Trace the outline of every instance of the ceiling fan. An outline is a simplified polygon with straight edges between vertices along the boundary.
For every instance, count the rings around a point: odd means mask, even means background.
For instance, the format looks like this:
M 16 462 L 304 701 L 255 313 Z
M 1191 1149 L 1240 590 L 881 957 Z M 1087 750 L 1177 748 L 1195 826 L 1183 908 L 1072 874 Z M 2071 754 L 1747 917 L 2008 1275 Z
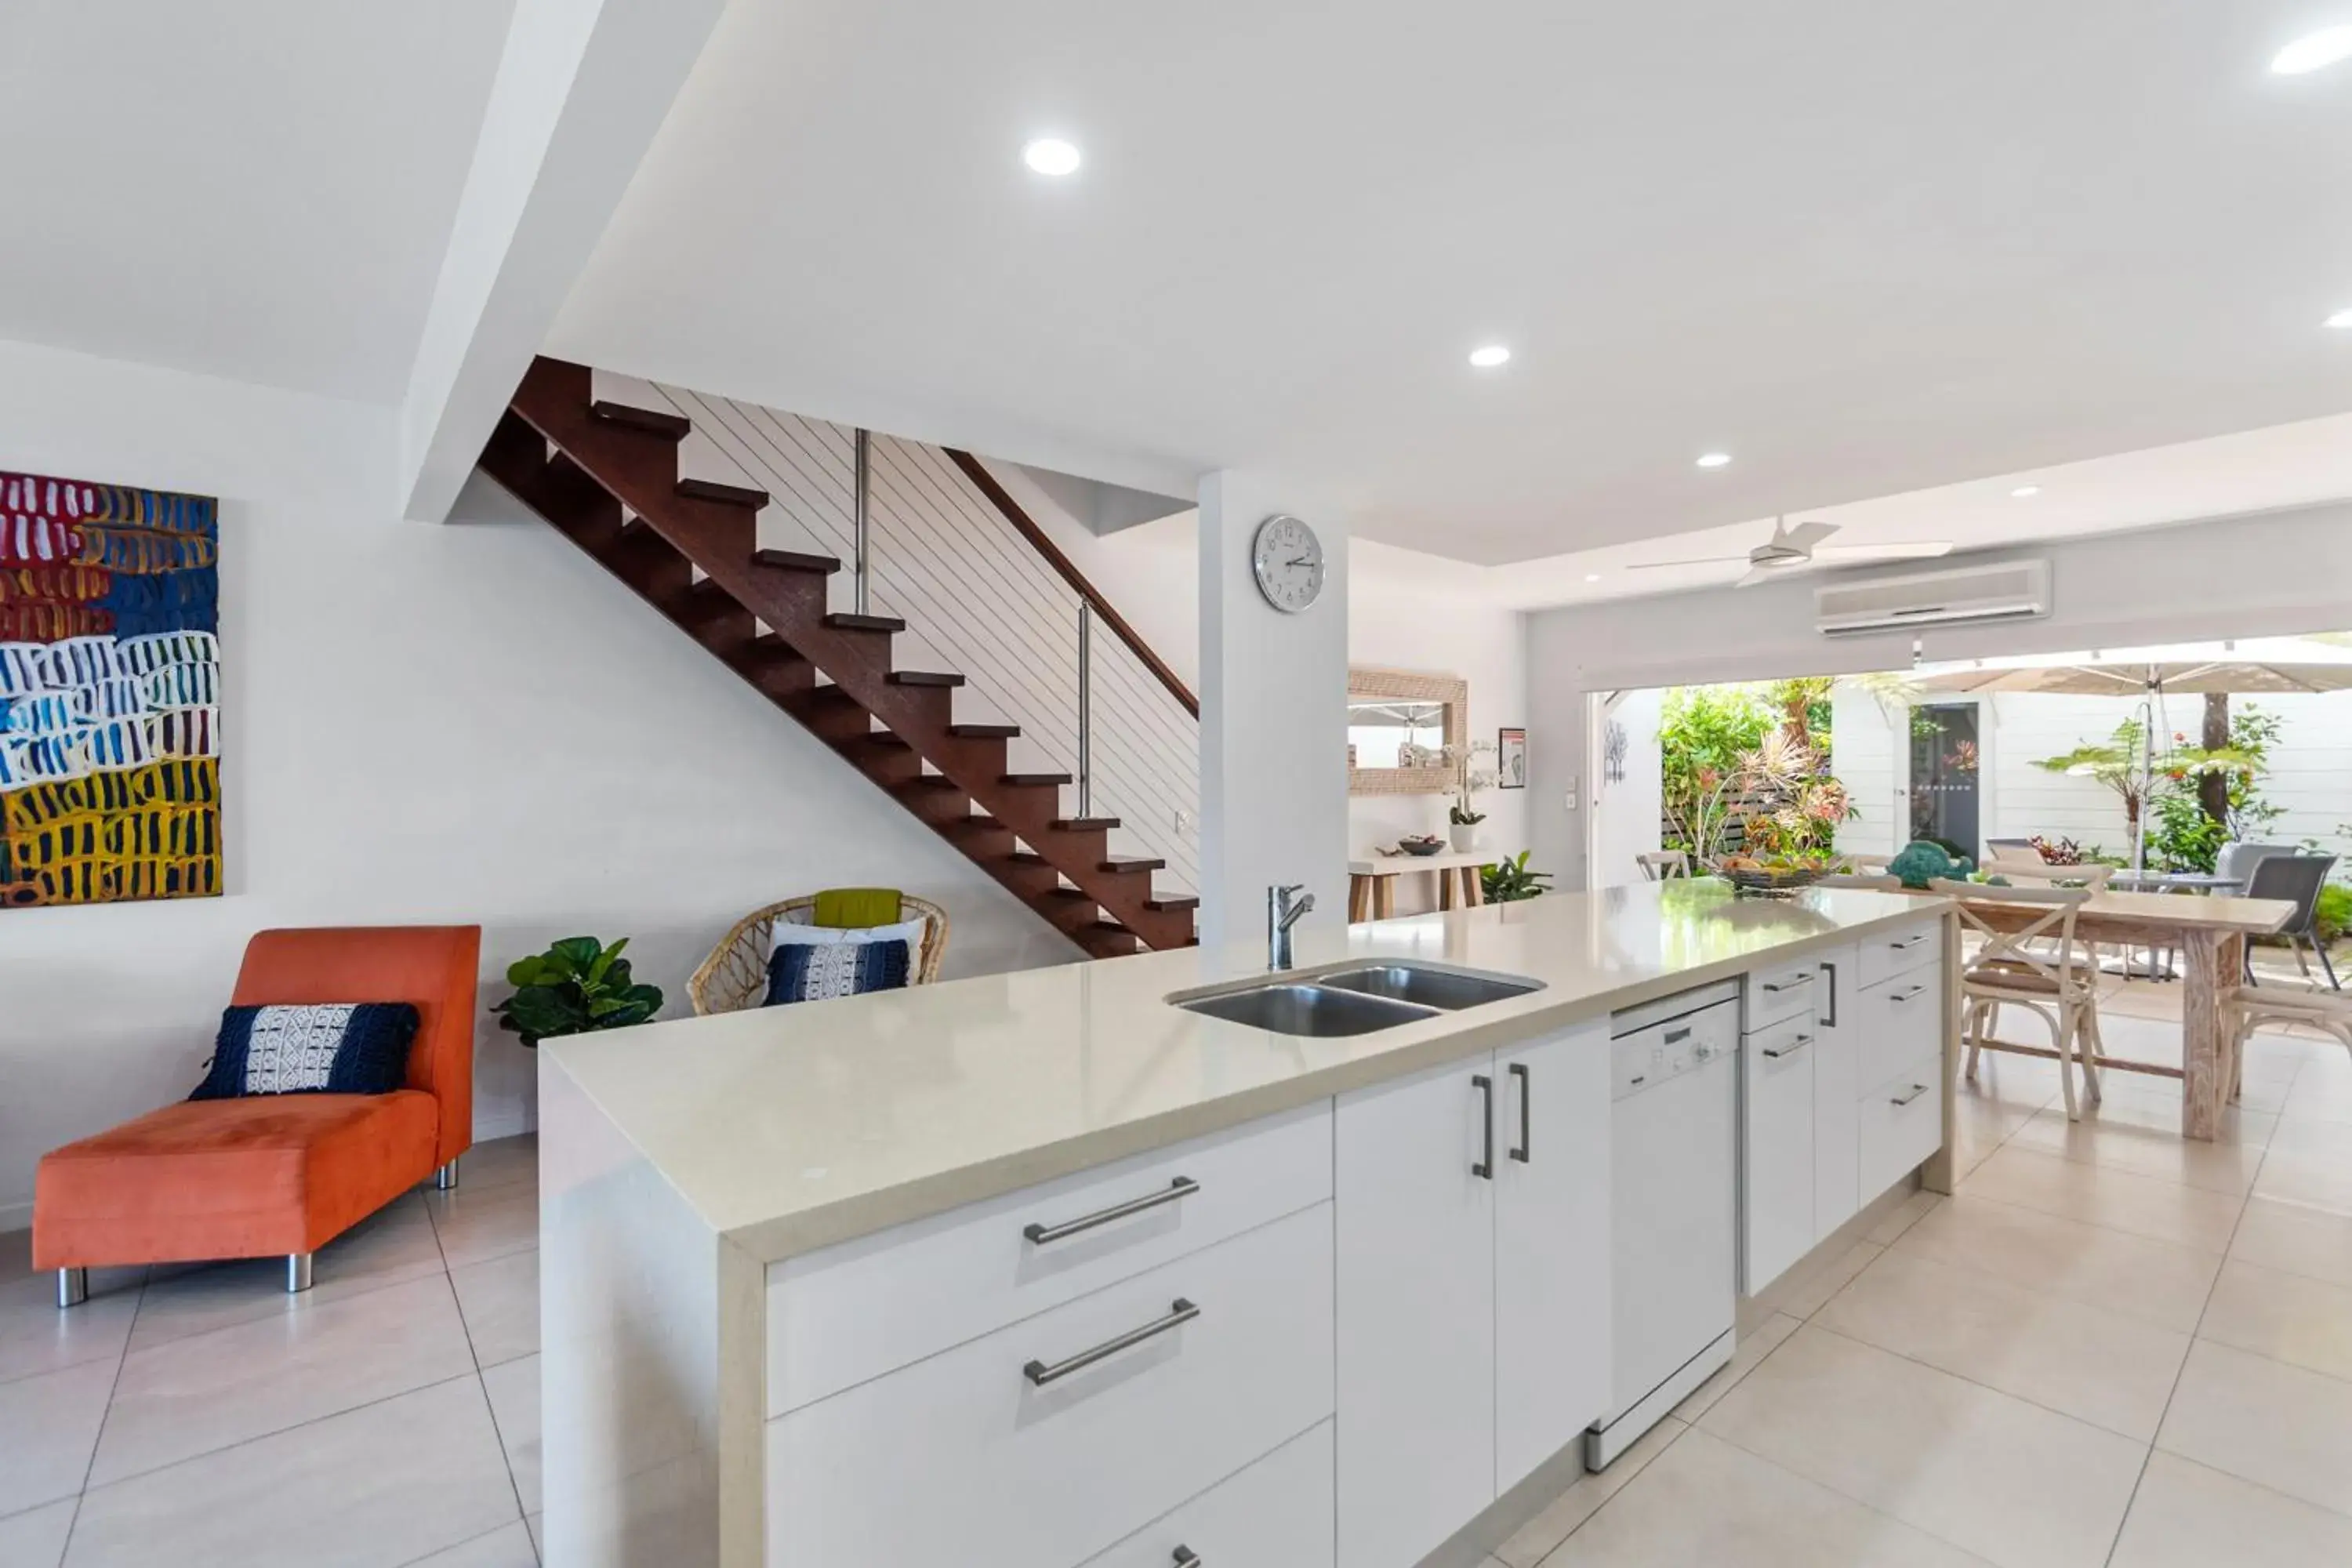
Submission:
M 1955 547 L 1950 541 L 1898 542 L 1839 545 L 1822 542 L 1839 531 L 1839 525 L 1819 522 L 1801 522 L 1790 529 L 1783 517 L 1775 520 L 1772 539 L 1743 555 L 1631 563 L 1630 569 L 1640 570 L 1746 563 L 1750 569 L 1734 585 L 1743 587 L 1760 583 L 1775 575 L 1812 566 L 1818 554 L 1834 557 L 1836 564 L 1855 564 L 1874 561 L 1927 559 L 1946 555 Z

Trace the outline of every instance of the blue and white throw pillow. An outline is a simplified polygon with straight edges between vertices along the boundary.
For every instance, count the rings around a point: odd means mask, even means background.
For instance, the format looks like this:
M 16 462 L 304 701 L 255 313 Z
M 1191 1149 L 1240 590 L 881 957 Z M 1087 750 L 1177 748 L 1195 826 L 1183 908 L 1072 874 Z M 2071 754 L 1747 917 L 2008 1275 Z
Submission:
M 232 1006 L 226 1010 L 206 1076 L 190 1099 L 205 1100 L 299 1093 L 383 1094 L 400 1089 L 405 1081 L 408 1055 L 421 1021 L 416 1007 L 405 1002 Z
M 830 998 L 905 987 L 908 983 L 911 965 L 909 945 L 904 938 L 803 942 L 784 938 L 781 931 L 769 964 L 769 985 L 763 1005 Z M 852 939 L 865 933 L 844 932 Z

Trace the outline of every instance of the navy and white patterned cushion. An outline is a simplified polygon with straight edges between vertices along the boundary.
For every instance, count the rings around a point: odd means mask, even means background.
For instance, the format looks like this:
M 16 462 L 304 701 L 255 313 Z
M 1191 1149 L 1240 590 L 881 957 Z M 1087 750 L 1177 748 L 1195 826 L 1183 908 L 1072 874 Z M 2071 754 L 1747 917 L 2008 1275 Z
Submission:
M 312 1092 L 381 1094 L 400 1089 L 405 1081 L 408 1055 L 420 1022 L 417 1009 L 409 1003 L 341 1003 L 233 1006 L 226 1010 L 206 1076 L 190 1099 L 205 1100 Z
M 907 986 L 910 970 L 909 944 L 902 938 L 870 942 L 803 942 L 781 941 L 771 957 L 765 1005 L 849 995 Z

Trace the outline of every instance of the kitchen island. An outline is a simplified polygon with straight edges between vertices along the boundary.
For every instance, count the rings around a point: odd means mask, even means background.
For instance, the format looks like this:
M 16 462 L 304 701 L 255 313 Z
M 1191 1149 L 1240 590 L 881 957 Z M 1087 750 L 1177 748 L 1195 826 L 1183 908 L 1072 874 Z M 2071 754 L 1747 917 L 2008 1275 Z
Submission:
M 1296 933 L 1300 977 L 1376 961 L 1514 978 L 1531 990 L 1346 1037 L 1282 1035 L 1171 1004 L 1265 979 L 1262 949 L 1189 949 L 547 1042 L 541 1058 L 544 1446 L 549 1563 L 857 1568 L 929 1562 L 1039 1567 L 1332 1563 L 1406 1563 L 1570 1446 L 1608 1407 L 1610 1016 L 1726 980 L 1791 994 L 1843 967 L 1848 999 L 1769 1018 L 1777 1058 L 1854 1016 L 1871 973 L 1928 975 L 1892 995 L 1934 994 L 1909 1044 L 1902 1128 L 1875 1133 L 1906 1174 L 1947 1149 L 1952 925 L 1940 901 L 1843 889 L 1754 900 L 1706 881 L 1657 884 Z M 1851 1039 L 1843 1089 L 1809 1077 L 1807 1095 L 1842 1095 L 1847 1166 L 1878 1046 Z M 1448 1342 L 1456 1310 L 1489 1335 L 1484 1384 L 1409 1353 Z M 1412 1446 L 1452 1422 L 1477 1440 L 1447 1447 L 1453 1476 L 1424 1476 Z M 1759 1215 L 1774 1233 L 1827 1234 L 1831 1212 Z M 1847 1208 L 1884 1191 L 1865 1145 Z M 1809 1097 L 1801 1150 L 1808 1206 L 1817 1151 Z

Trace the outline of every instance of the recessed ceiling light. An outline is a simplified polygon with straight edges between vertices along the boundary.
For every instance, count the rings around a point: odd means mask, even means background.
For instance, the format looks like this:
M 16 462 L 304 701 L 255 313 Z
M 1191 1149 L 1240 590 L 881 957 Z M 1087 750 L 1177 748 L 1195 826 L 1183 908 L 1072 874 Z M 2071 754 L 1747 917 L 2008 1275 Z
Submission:
M 1696 459 L 1696 466 L 1702 468 L 1718 468 L 1728 465 L 1732 460 L 1730 454 L 1719 452 L 1711 452 L 1702 456 Z
M 1051 138 L 1031 140 L 1023 149 L 1024 163 L 1034 172 L 1044 175 L 1058 177 L 1074 174 L 1079 167 L 1082 160 L 1078 149 L 1067 141 Z
M 2271 68 L 2275 74 L 2289 75 L 2308 74 L 2352 58 L 2352 26 L 2338 26 L 2313 33 L 2289 45 L 2274 57 Z
M 2325 324 L 2329 328 L 2338 330 L 2352 330 L 2352 309 L 2346 309 L 2338 311 L 2327 318 Z
M 1475 349 L 1468 356 L 1470 364 L 1478 368 L 1494 368 L 1503 365 L 1511 359 L 1511 352 L 1507 346 L 1500 344 L 1488 344 Z
M 1584 581 L 1589 584 L 1601 582 L 1601 576 L 1599 573 L 1585 574 Z
M 2037 496 L 2042 492 L 2041 487 L 2034 485 L 2027 485 L 2011 489 L 2011 496 L 2017 499 L 2027 499 Z

